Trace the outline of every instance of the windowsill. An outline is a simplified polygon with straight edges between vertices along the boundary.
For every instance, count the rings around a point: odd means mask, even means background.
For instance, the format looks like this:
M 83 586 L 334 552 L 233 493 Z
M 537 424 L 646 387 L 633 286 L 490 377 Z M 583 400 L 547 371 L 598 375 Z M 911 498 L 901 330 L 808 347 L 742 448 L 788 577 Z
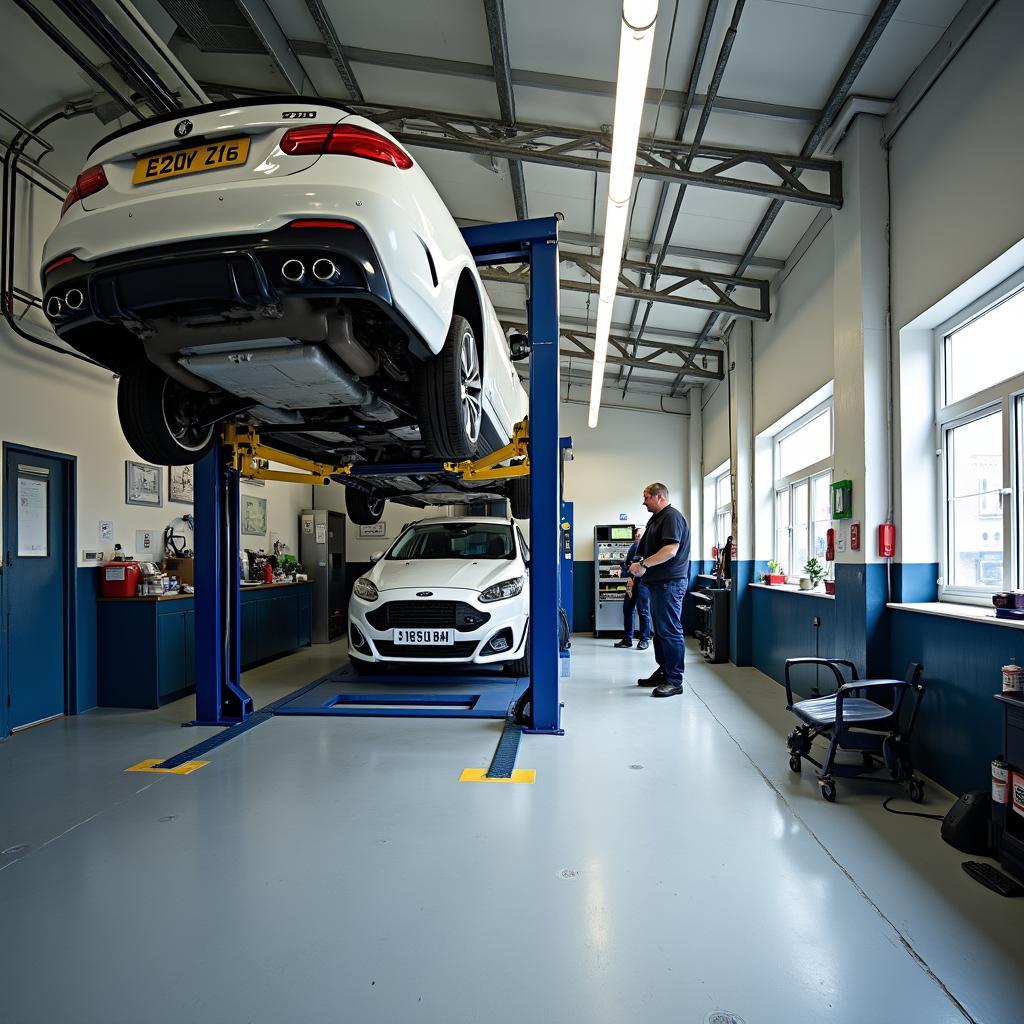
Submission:
M 798 585 L 790 584 L 777 584 L 771 585 L 755 582 L 751 582 L 747 586 L 772 591 L 779 591 L 796 594 L 801 596 L 812 597 L 828 600 L 835 600 L 835 594 L 828 594 L 823 590 L 819 589 L 807 590 L 801 590 Z
M 887 608 L 979 622 L 1018 629 L 1024 628 L 1024 620 L 1002 619 L 996 617 L 994 608 L 990 607 L 944 602 L 924 602 L 920 603 L 888 603 Z

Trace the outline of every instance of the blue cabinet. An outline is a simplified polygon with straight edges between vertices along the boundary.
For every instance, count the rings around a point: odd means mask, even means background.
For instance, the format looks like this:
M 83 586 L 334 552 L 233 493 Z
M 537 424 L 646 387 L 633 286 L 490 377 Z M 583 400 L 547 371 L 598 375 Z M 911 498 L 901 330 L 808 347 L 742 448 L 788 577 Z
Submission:
M 195 621 L 194 600 L 189 596 L 157 598 L 100 599 L 98 605 L 98 706 L 111 707 L 155 708 L 195 691 Z M 241 599 L 242 668 L 310 644 L 311 618 L 310 585 L 296 584 L 243 589 Z

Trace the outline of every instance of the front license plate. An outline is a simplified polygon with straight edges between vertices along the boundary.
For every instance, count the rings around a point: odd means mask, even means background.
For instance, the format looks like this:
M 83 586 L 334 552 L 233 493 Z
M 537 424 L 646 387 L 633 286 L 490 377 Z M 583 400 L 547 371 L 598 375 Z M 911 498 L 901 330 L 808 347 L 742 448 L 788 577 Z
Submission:
M 199 145 L 144 157 L 137 161 L 132 183 L 138 185 L 173 177 L 221 169 L 245 164 L 249 152 L 250 140 L 248 136 Z
M 397 644 L 414 645 L 451 645 L 454 641 L 454 629 L 421 629 L 395 628 L 393 632 L 393 642 Z

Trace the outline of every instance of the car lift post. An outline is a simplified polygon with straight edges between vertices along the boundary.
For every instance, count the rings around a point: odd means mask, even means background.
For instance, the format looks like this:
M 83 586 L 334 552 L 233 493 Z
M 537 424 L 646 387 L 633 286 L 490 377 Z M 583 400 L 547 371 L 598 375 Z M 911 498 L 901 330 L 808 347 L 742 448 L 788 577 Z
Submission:
M 554 217 L 464 228 L 463 236 L 479 266 L 527 262 L 530 267 L 530 295 L 528 311 L 528 332 L 530 347 L 529 401 L 530 409 L 529 447 L 531 508 L 530 535 L 531 565 L 530 614 L 531 714 L 528 732 L 561 735 L 559 690 L 560 654 L 560 489 L 559 388 L 558 219 Z
M 228 449 L 218 441 L 196 466 L 195 485 L 195 599 L 196 715 L 194 725 L 230 726 L 245 721 L 253 714 L 253 701 L 241 686 L 240 569 L 240 507 L 239 474 L 230 464 Z

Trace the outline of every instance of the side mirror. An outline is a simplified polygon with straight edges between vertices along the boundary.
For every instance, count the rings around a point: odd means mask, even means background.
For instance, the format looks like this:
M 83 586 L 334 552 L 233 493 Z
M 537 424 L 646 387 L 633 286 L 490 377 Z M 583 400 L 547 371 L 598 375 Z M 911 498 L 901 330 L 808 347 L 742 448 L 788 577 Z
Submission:
M 384 557 L 385 551 L 376 551 L 371 554 L 370 559 L 372 563 L 375 563 Z
M 511 334 L 508 339 L 510 354 L 512 361 L 519 361 L 528 357 L 530 353 L 530 346 L 528 336 L 520 334 Z

